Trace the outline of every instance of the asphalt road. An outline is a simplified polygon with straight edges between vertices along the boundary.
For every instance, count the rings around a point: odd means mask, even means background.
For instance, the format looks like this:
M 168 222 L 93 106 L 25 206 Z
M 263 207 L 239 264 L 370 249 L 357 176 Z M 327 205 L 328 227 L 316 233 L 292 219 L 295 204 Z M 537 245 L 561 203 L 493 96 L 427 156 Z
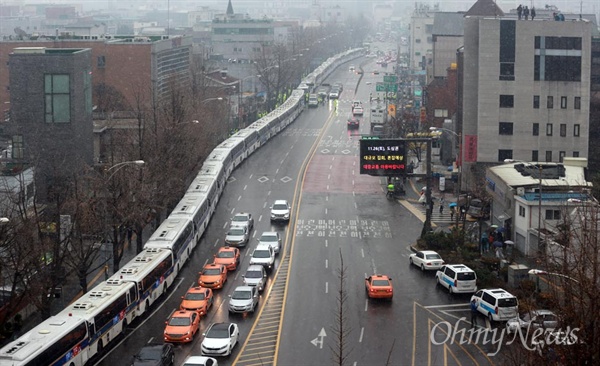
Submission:
M 329 83 L 341 82 L 345 85 L 336 111 L 333 103 L 304 111 L 295 122 L 258 150 L 233 172 L 206 233 L 164 300 L 155 306 L 153 315 L 131 325 L 127 337 L 96 364 L 103 365 L 125 365 L 148 341 L 161 342 L 166 318 L 179 306 L 181 297 L 197 280 L 197 274 L 223 243 L 227 225 L 234 212 L 245 211 L 254 214 L 255 224 L 250 243 L 242 252 L 243 258 L 239 269 L 230 274 L 224 288 L 216 291 L 214 306 L 200 324 L 202 332 L 212 322 L 236 322 L 240 328 L 240 342 L 231 357 L 219 360 L 219 364 L 329 365 L 341 343 L 335 339 L 340 296 L 344 296 L 344 341 L 346 365 L 490 364 L 479 348 L 466 345 L 432 345 L 429 338 L 432 326 L 443 320 L 454 322 L 462 316 L 469 317 L 468 296 L 451 297 L 436 287 L 433 275 L 408 267 L 409 246 L 420 233 L 422 225 L 407 205 L 385 199 L 383 179 L 358 174 L 358 133 L 368 134 L 368 111 L 358 131 L 347 131 L 346 124 L 352 100 L 360 98 L 367 107 L 370 93 L 383 74 L 374 75 L 375 59 L 368 60 L 362 79 L 343 65 L 328 78 Z M 239 285 L 258 237 L 262 231 L 278 230 L 284 242 L 267 286 L 260 300 L 261 310 L 254 314 L 232 316 L 227 313 L 227 296 Z M 364 289 L 364 276 L 374 273 L 383 273 L 393 277 L 395 294 L 392 302 L 367 301 Z M 289 225 L 272 225 L 269 220 L 269 207 L 275 199 L 287 199 L 292 205 L 293 215 Z M 176 365 L 180 365 L 187 356 L 200 354 L 201 338 L 199 334 L 191 344 L 176 346 Z M 343 259 L 345 283 L 340 293 L 340 271 Z M 261 343 L 260 332 L 274 335 Z M 251 334 L 260 340 L 248 341 Z M 282 258 L 286 258 L 279 272 Z

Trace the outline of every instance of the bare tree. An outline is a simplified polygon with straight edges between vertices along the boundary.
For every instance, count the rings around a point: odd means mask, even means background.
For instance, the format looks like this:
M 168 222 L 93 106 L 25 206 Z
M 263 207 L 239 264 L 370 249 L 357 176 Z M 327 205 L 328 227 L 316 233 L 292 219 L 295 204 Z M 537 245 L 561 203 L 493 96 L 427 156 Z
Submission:
M 334 313 L 334 318 L 335 322 L 332 327 L 332 331 L 335 341 L 335 345 L 330 347 L 332 354 L 332 359 L 334 364 L 340 366 L 345 365 L 350 352 L 347 348 L 347 339 L 352 329 L 346 324 L 348 324 L 346 304 L 348 299 L 348 295 L 345 288 L 346 282 L 346 268 L 344 265 L 341 247 L 339 251 L 340 261 L 340 266 L 338 270 L 339 287 L 337 292 L 336 301 L 337 306 Z

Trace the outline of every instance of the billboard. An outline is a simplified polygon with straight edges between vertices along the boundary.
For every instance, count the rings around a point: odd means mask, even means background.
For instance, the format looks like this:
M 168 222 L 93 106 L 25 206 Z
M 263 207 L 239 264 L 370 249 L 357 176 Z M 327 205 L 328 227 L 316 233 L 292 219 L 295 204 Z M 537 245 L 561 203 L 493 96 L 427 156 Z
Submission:
M 379 176 L 401 176 L 405 174 L 406 158 L 406 141 L 402 139 L 368 139 L 364 138 L 360 140 L 360 174 Z

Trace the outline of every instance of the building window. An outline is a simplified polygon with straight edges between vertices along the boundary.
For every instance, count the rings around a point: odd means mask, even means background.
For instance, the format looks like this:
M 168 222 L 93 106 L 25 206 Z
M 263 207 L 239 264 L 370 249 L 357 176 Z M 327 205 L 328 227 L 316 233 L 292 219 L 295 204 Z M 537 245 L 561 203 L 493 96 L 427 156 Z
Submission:
M 566 156 L 566 152 L 564 151 L 559 151 L 559 162 L 562 163 L 565 156 Z
M 523 206 L 519 205 L 519 216 L 521 217 L 525 217 L 525 208 Z
M 500 108 L 513 108 L 514 106 L 514 96 L 512 95 L 500 95 L 499 101 L 501 102 L 499 104 Z
M 513 150 L 504 150 L 500 149 L 502 150 L 498 150 L 498 160 L 499 162 L 503 162 L 507 159 L 512 159 L 513 157 Z
M 539 158 L 538 155 L 538 150 L 532 150 L 532 158 L 531 160 L 535 162 L 537 162 Z
M 545 219 L 548 220 L 560 220 L 560 210 L 545 210 Z
M 561 109 L 566 109 L 567 107 L 567 97 L 565 96 L 561 96 Z
M 575 157 L 579 157 L 579 152 L 577 151 L 573 151 L 573 152 L 572 156 Z
M 539 123 L 533 123 L 533 136 L 539 136 Z
M 580 135 L 580 126 L 579 124 L 575 124 L 574 127 L 573 133 L 575 137 L 579 137 Z
M 421 43 L 421 39 L 415 39 L 415 43 Z
M 562 137 L 566 137 L 567 133 L 567 125 L 565 124 L 560 124 L 560 136 Z
M 540 107 L 540 96 L 538 95 L 534 95 L 533 98 L 533 108 L 535 109 L 539 109 Z
M 552 136 L 553 134 L 553 125 L 549 123 L 549 124 L 546 125 L 546 136 Z
M 12 158 L 17 159 L 23 159 L 24 157 L 24 148 L 23 135 L 14 135 L 12 138 Z
M 499 134 L 502 135 L 513 135 L 513 123 L 509 122 L 500 122 L 499 125 Z
M 552 162 L 552 151 L 546 151 L 546 162 Z
M 505 62 L 501 62 L 503 63 L 500 63 L 500 73 L 499 80 L 511 81 L 515 80 L 514 71 L 514 63 Z
M 448 110 L 446 109 L 435 109 L 434 112 L 434 117 L 448 117 Z
M 553 96 L 547 96 L 547 108 L 549 109 L 553 109 Z
M 68 74 L 46 74 L 44 79 L 45 97 L 45 121 L 48 123 L 66 123 L 70 122 L 70 78 Z
M 581 97 L 574 97 L 574 109 L 581 109 Z
M 105 68 L 106 64 L 105 56 L 98 56 L 97 59 L 97 68 Z

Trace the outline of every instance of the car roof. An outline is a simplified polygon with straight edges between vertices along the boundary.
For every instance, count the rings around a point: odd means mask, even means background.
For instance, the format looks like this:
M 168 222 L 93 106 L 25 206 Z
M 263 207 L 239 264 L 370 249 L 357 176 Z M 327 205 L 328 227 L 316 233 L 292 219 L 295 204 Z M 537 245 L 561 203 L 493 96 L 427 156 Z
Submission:
M 456 271 L 461 272 L 475 272 L 464 264 L 448 264 L 450 265 L 446 265 L 446 267 L 449 267 Z
M 204 356 L 203 356 L 189 356 L 184 362 L 184 366 L 186 363 L 190 363 L 194 364 L 203 363 L 208 360 L 212 358 Z
M 420 253 L 427 254 L 438 254 L 437 252 L 430 250 L 424 250 L 419 252 L 422 252 Z
M 223 322 L 219 323 L 213 323 L 210 327 L 210 329 L 222 329 L 226 330 L 230 327 L 228 326 L 232 323 L 226 323 Z
M 186 292 L 207 292 L 208 288 L 206 288 L 199 286 L 194 286 L 196 287 L 192 287 Z
M 225 266 L 222 264 L 213 263 L 209 263 L 204 266 L 204 268 L 213 268 L 217 267 L 220 268 Z
M 266 250 L 270 248 L 272 248 L 270 244 L 259 244 L 257 245 L 255 250 Z
M 247 268 L 246 272 L 251 271 L 259 271 L 264 270 L 264 267 L 261 265 L 251 265 Z
M 501 288 L 496 288 L 494 289 L 483 289 L 483 291 L 488 292 L 495 296 L 500 297 L 516 297 L 507 291 Z
M 223 246 L 219 248 L 218 252 L 225 251 L 231 251 L 235 252 L 237 248 L 235 248 L 228 246 Z
M 374 279 L 385 279 L 389 280 L 389 277 L 386 275 L 379 274 L 375 274 L 371 276 L 373 280 Z
M 234 215 L 235 216 L 250 216 L 250 213 L 244 212 L 239 212 Z
M 287 204 L 287 200 L 276 200 L 275 199 L 274 204 Z
M 272 231 L 264 231 L 261 235 L 261 236 L 266 235 L 270 235 L 274 236 L 278 235 L 278 232 Z
M 256 287 L 250 286 L 238 286 L 234 289 L 234 293 L 236 291 L 251 291 Z
M 173 317 L 189 317 L 193 311 L 194 312 L 196 311 L 187 310 L 179 310 L 175 312 L 170 316 Z

